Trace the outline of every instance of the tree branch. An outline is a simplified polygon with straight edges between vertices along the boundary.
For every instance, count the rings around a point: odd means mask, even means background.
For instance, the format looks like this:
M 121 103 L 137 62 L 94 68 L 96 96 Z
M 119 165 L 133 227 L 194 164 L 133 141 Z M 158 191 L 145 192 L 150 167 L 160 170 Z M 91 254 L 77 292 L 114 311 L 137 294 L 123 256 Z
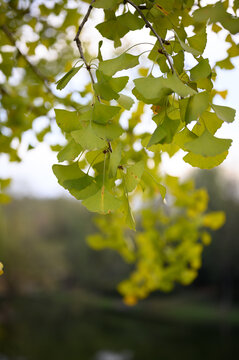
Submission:
M 168 44 L 168 42 L 160 37 L 149 21 L 146 18 L 141 10 L 139 6 L 138 6 L 131 0 L 126 0 L 124 1 L 130 4 L 130 5 L 134 7 L 144 21 L 146 25 L 146 27 L 150 28 L 152 32 L 153 32 L 157 39 L 160 44 L 162 51 L 161 51 L 166 57 L 168 61 L 170 67 L 172 71 L 172 73 L 175 73 L 175 69 L 174 69 L 172 61 L 170 57 L 165 48 L 164 44 Z
M 2 25 L 0 28 L 2 29 L 5 34 L 9 39 L 12 44 L 17 50 L 20 56 L 22 56 L 31 69 L 35 74 L 44 84 L 47 90 L 51 92 L 51 91 L 47 83 L 48 83 L 48 79 L 39 71 L 37 67 L 32 64 L 26 55 L 23 54 L 16 44 L 16 40 L 11 32 L 6 25 Z
M 91 80 L 92 84 L 94 85 L 95 83 L 92 72 L 91 71 L 91 67 L 87 61 L 86 61 L 83 50 L 82 45 L 80 38 L 80 35 L 83 28 L 88 19 L 93 8 L 92 4 L 96 1 L 94 0 L 92 0 L 88 8 L 88 10 L 79 26 L 77 33 L 74 39 L 74 41 L 75 41 L 79 51 L 81 59 L 82 59 L 89 73 Z M 100 102 L 100 99 L 98 95 L 97 98 Z

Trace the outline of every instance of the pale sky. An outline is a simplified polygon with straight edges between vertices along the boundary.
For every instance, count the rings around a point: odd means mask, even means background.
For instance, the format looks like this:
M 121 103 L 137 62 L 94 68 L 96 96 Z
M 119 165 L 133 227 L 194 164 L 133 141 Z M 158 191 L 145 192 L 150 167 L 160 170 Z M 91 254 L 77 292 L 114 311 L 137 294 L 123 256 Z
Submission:
M 51 151 L 46 143 L 39 144 L 36 149 L 26 152 L 26 146 L 23 141 L 21 148 L 21 155 L 23 159 L 22 163 L 9 163 L 7 155 L 3 154 L 0 158 L 0 177 L 13 177 L 13 182 L 10 188 L 12 192 L 27 196 L 48 197 L 67 196 L 67 191 L 60 186 L 52 172 L 51 166 L 55 163 L 57 163 L 56 154 Z M 231 60 L 235 66 L 235 70 L 226 71 L 218 70 L 218 75 L 216 83 L 216 89 L 221 90 L 228 89 L 228 98 L 224 100 L 217 96 L 214 101 L 215 103 L 232 107 L 237 110 L 236 121 L 232 124 L 224 124 L 222 128 L 216 134 L 218 137 L 229 138 L 233 139 L 233 143 L 229 151 L 228 157 L 220 167 L 224 169 L 229 175 L 239 179 L 239 169 L 238 164 L 239 144 L 238 140 L 239 134 L 239 124 L 238 120 L 239 108 L 238 83 L 239 81 L 239 59 L 235 58 Z M 224 58 L 229 44 L 224 42 L 225 34 L 222 32 L 216 35 L 210 32 L 208 35 L 208 42 L 207 47 L 204 53 L 204 57 L 208 57 L 211 64 Z M 185 153 L 181 151 L 171 159 L 165 154 L 162 167 L 163 171 L 175 176 L 184 177 L 192 171 L 192 167 L 181 160 Z M 134 43 L 153 40 L 149 37 L 147 30 L 131 32 L 128 36 L 128 42 Z M 84 34 L 86 40 L 90 38 L 97 40 L 101 39 L 100 35 L 96 29 L 92 30 L 93 22 L 89 22 Z M 54 126 L 54 135 L 48 135 L 45 139 L 52 143 L 65 140 L 56 126 Z M 68 86 L 74 87 L 79 84 L 79 77 L 85 83 L 87 74 L 82 71 Z M 150 128 L 152 132 L 155 126 L 152 121 L 145 117 L 144 124 L 147 123 L 147 129 Z M 104 54 L 110 54 L 112 48 L 107 44 L 103 49 Z M 139 54 L 142 50 L 150 48 L 141 46 L 133 51 Z M 45 126 L 38 121 L 34 126 L 39 129 Z M 26 142 L 31 137 L 31 133 L 25 135 Z M 102 21 L 101 15 L 96 22 Z

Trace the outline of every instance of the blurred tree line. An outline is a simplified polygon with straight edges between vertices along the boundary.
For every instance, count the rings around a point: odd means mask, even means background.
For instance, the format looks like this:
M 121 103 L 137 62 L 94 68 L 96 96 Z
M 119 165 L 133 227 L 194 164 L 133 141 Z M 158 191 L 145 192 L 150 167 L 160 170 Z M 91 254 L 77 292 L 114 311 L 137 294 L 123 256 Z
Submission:
M 0 278 L 0 291 L 2 295 L 31 294 L 37 292 L 79 289 L 92 290 L 104 293 L 116 293 L 116 285 L 132 270 L 130 265 L 124 262 L 119 255 L 111 250 L 96 252 L 88 247 L 85 240 L 87 236 L 95 231 L 91 215 L 79 204 L 73 200 L 61 199 L 42 199 L 24 198 L 15 200 L 1 208 L 0 233 L 0 250 L 5 267 L 5 275 Z M 238 259 L 239 255 L 238 230 L 239 204 L 237 184 L 231 178 L 230 183 L 217 171 L 198 171 L 195 177 L 198 186 L 204 186 L 208 189 L 210 197 L 209 210 L 215 210 L 222 209 L 226 212 L 227 220 L 223 228 L 212 234 L 213 238 L 211 245 L 206 248 L 203 255 L 203 265 L 197 281 L 189 288 L 193 291 L 199 288 L 208 289 L 212 297 L 226 305 L 238 301 L 239 267 Z M 182 287 L 178 287 L 176 291 L 185 291 Z
M 92 216 L 80 204 L 75 201 L 64 199 L 42 199 L 24 198 L 15 200 L 1 208 L 0 243 L 0 249 L 5 271 L 0 283 L 0 291 L 4 294 L 12 295 L 54 290 L 78 288 L 112 290 L 116 287 L 117 283 L 127 271 L 127 265 L 120 259 L 119 255 L 109 251 L 98 253 L 90 249 L 85 240 L 86 236 L 95 230 L 92 221 Z

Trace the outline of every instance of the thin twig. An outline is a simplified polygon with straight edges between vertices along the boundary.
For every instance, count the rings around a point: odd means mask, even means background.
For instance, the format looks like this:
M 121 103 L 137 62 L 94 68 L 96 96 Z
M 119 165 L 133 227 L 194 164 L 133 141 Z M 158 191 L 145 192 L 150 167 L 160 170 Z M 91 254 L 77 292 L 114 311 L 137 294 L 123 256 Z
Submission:
M 153 32 L 161 46 L 162 52 L 166 57 L 170 66 L 173 74 L 175 71 L 173 64 L 170 57 L 165 48 L 164 44 L 168 44 L 168 42 L 160 37 L 154 28 L 151 24 L 146 18 L 141 10 L 133 1 L 129 0 L 125 0 L 125 2 L 129 3 L 130 5 L 134 7 L 144 21 L 146 25 L 146 27 L 150 28 L 152 32 Z
M 83 28 L 88 19 L 93 8 L 93 6 L 92 6 L 95 1 L 96 0 L 92 0 L 88 8 L 88 10 L 79 26 L 77 33 L 74 39 L 75 43 L 76 42 L 80 55 L 80 56 L 84 63 L 89 73 L 91 80 L 92 84 L 94 85 L 95 83 L 92 72 L 91 71 L 91 65 L 86 61 L 83 50 L 80 38 L 80 35 Z M 98 95 L 97 98 L 100 102 L 100 99 Z

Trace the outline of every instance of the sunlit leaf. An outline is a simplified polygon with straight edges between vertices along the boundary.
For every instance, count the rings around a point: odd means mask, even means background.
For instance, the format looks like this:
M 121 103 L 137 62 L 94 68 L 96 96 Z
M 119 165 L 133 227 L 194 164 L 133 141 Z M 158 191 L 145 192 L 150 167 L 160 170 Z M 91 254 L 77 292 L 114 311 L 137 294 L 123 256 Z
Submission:
M 68 83 L 78 72 L 83 66 L 83 64 L 77 67 L 74 67 L 68 72 L 60 79 L 56 82 L 57 86 L 57 89 L 62 90 Z
M 93 212 L 97 212 L 103 214 L 108 214 L 116 210 L 120 207 L 121 203 L 117 198 L 115 198 L 106 188 L 105 190 L 104 185 L 97 193 L 90 197 L 82 201 L 82 204 L 89 210 Z
M 127 172 L 125 176 L 125 185 L 127 192 L 129 192 L 133 191 L 139 182 L 144 170 L 144 163 L 145 162 L 141 161 L 133 165 L 128 167 L 127 170 Z
M 201 155 L 205 157 L 209 156 L 210 157 L 218 155 L 223 153 L 228 150 L 231 145 L 232 140 L 228 139 L 223 139 L 217 138 L 214 136 L 206 129 L 203 134 L 190 142 L 185 144 L 185 149 L 196 154 Z
M 91 125 L 88 125 L 87 127 L 71 132 L 71 134 L 76 143 L 82 145 L 80 146 L 84 149 L 92 150 L 97 149 L 102 149 L 106 147 L 107 143 L 102 139 L 96 135 Z
M 101 62 L 100 61 L 99 67 L 98 69 L 104 74 L 108 76 L 112 76 L 117 72 L 121 70 L 124 70 L 135 67 L 138 63 L 138 56 L 135 56 L 127 53 L 123 53 L 123 54 L 115 58 Z
M 218 105 L 213 104 L 212 107 L 219 119 L 221 119 L 221 120 L 229 123 L 233 122 L 235 117 L 236 111 L 233 109 L 229 107 Z
M 190 152 L 186 155 L 184 156 L 183 160 L 187 163 L 194 167 L 197 167 L 203 169 L 211 169 L 221 164 L 226 158 L 228 154 L 228 151 L 226 151 L 218 155 L 210 157 L 206 157 L 201 155 L 192 153 Z
M 63 132 L 70 132 L 74 130 L 78 129 L 81 127 L 80 122 L 78 115 L 76 111 L 69 111 L 61 109 L 55 109 L 55 113 L 56 119 L 57 124 Z

